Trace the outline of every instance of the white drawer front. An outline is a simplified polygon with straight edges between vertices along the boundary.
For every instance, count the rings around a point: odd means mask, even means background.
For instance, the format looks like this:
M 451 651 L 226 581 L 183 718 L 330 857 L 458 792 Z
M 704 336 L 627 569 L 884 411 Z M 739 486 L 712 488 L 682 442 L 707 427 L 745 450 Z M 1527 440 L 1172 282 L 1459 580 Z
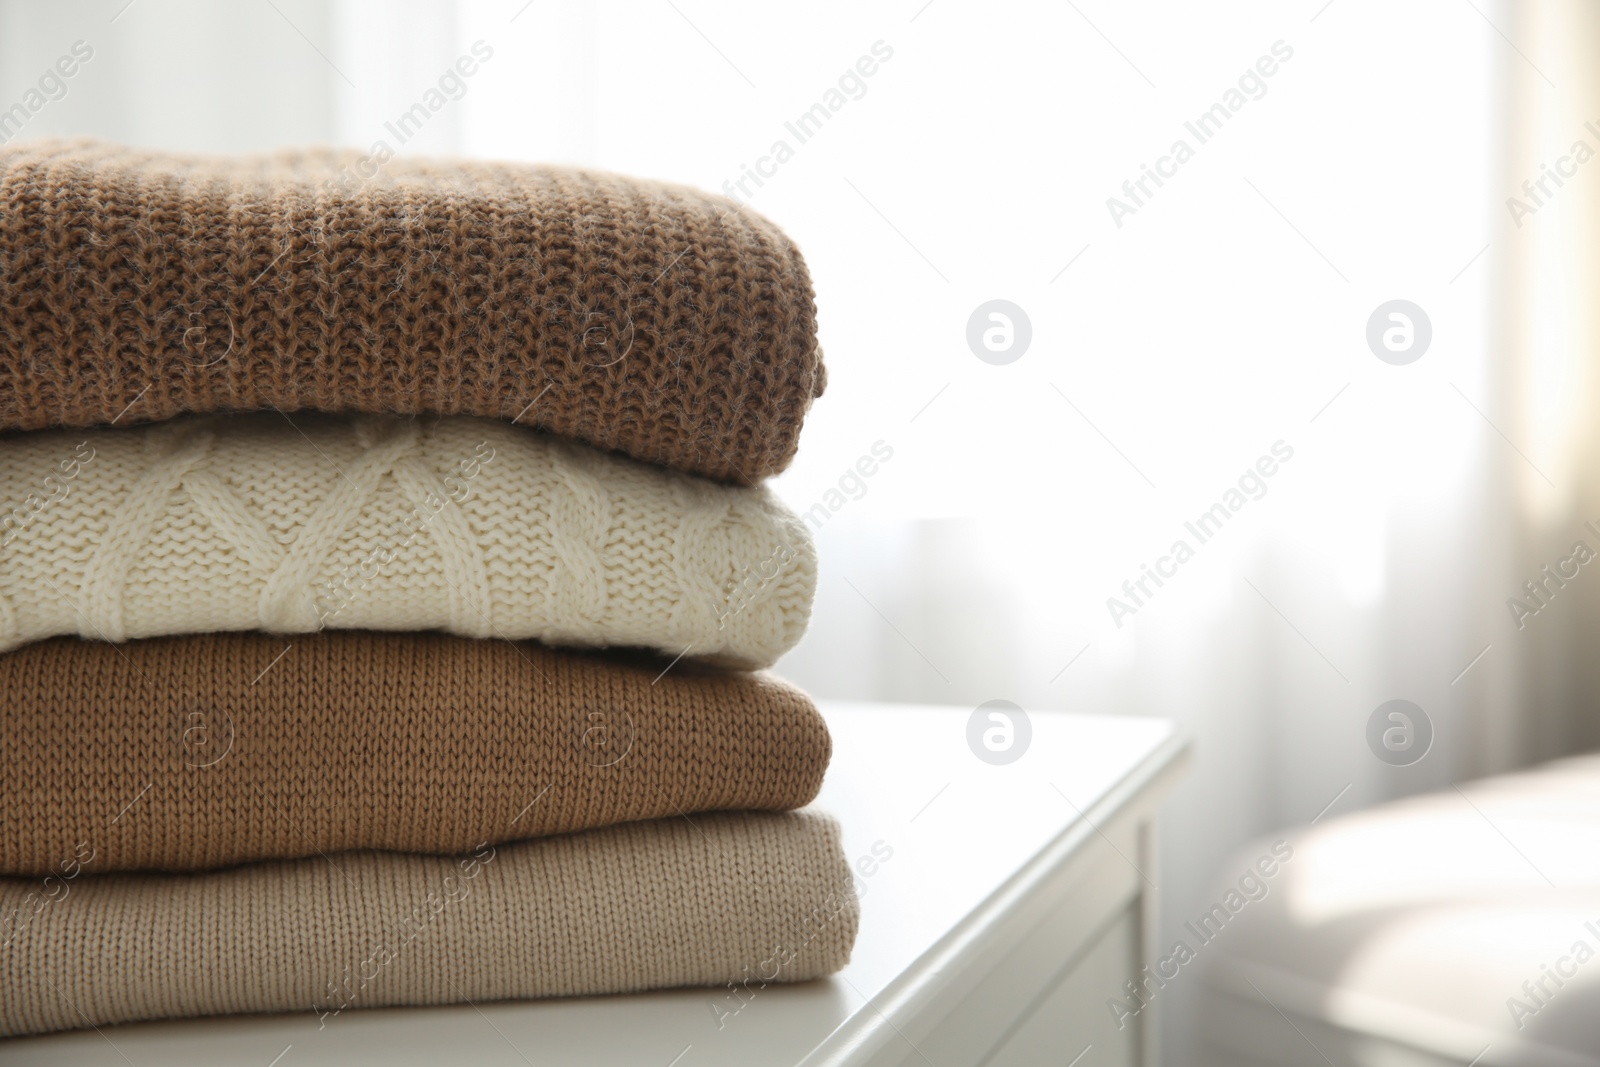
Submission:
M 1138 911 L 1135 905 L 1124 912 L 1009 1037 L 984 1067 L 1068 1067 L 1133 1067 L 1137 1062 L 1139 1026 L 1131 1024 L 1120 1030 L 1105 1004 L 1137 970 L 1139 939 Z

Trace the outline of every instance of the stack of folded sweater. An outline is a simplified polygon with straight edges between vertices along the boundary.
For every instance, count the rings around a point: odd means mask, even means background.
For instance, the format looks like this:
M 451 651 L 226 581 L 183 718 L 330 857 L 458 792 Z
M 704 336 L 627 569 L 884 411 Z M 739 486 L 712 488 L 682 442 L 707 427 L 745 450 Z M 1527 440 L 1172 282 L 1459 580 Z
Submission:
M 809 811 L 830 755 L 826 726 L 805 694 L 762 671 L 802 636 L 816 581 L 808 530 L 759 483 L 791 460 L 803 414 L 824 385 L 809 278 L 794 246 L 766 221 L 691 190 L 592 173 L 520 166 L 392 161 L 377 177 L 352 178 L 353 155 L 320 152 L 228 161 L 153 155 L 82 141 L 0 147 L 0 636 L 0 1036 L 180 1015 L 306 1010 L 326 1023 L 347 1008 L 810 979 L 844 965 L 858 916 L 835 823 Z

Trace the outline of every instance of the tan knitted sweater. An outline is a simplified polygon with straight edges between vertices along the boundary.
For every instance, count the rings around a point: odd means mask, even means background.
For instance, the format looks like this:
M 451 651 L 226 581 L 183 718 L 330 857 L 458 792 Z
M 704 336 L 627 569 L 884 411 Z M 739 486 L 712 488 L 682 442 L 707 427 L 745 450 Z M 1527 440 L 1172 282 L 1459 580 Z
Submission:
M 358 1008 L 623 992 L 677 986 L 720 986 L 709 997 L 747 1000 L 767 983 L 798 981 L 832 973 L 848 962 L 860 914 L 835 824 L 824 816 L 801 811 L 676 817 L 474 851 L 461 859 L 359 851 L 197 875 L 81 875 L 50 880 L 0 880 L 0 1037 L 172 1016 L 302 1011 L 310 1041 L 319 1027 L 338 1026 L 342 1012 Z
M 510 419 L 715 479 L 749 484 L 783 469 L 793 457 L 803 416 L 824 385 L 810 279 L 796 247 L 774 225 L 724 199 L 681 187 L 597 173 L 526 165 L 394 159 L 375 169 L 350 151 L 314 151 L 235 159 L 167 155 L 84 141 L 44 141 L 0 146 L 0 430 L 159 420 L 183 413 L 268 408 L 412 414 L 466 414 Z
M 440 630 L 477 637 L 536 638 L 556 645 L 643 646 L 749 668 L 769 665 L 798 641 L 807 623 L 815 581 L 815 553 L 807 528 L 765 488 L 736 488 L 656 467 L 494 420 L 267 414 L 183 418 L 143 428 L 18 434 L 0 446 L 0 651 L 59 633 L 111 640 L 218 629 L 302 633 L 319 629 Z
M 820 787 L 831 749 L 826 725 L 803 692 L 770 676 L 718 671 L 691 663 L 550 650 L 534 644 L 433 635 L 330 632 L 290 640 L 255 634 L 225 634 L 110 644 L 63 638 L 31 645 L 0 658 L 0 875 L 57 874 L 81 841 L 95 849 L 92 873 L 137 869 L 188 870 L 362 848 L 449 854 L 492 843 L 710 809 L 792 809 L 808 804 Z

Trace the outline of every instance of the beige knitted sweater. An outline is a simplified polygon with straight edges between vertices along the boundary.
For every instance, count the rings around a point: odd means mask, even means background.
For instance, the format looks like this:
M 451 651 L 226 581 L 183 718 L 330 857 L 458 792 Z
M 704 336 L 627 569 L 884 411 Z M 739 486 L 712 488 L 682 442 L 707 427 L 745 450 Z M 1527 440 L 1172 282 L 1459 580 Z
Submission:
M 490 419 L 260 414 L 184 418 L 135 429 L 40 432 L 5 441 L 0 483 L 0 650 L 59 633 L 113 641 L 162 634 L 248 629 L 298 634 L 325 628 L 391 630 L 438 629 L 466 636 L 539 639 L 557 645 L 646 647 L 746 667 L 768 666 L 797 642 L 807 624 L 815 580 L 815 551 L 804 525 L 763 488 L 731 488 Z
M 0 1037 L 172 1016 L 301 1011 L 312 1038 L 318 1026 L 338 1026 L 343 1011 L 362 1008 L 624 992 L 678 986 L 719 986 L 709 997 L 747 1000 L 767 983 L 805 980 L 837 971 L 848 961 L 860 913 L 835 823 L 824 815 L 801 812 L 676 817 L 479 850 L 461 858 L 361 851 L 194 875 L 93 874 L 92 842 L 60 877 L 0 882 Z

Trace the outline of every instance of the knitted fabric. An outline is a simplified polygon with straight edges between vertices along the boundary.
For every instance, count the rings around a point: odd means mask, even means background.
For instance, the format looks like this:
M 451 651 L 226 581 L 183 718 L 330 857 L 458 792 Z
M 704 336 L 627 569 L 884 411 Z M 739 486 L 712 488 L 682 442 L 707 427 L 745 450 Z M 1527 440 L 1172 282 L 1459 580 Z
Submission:
M 592 172 L 513 164 L 392 159 L 372 176 L 355 151 L 313 151 L 234 159 L 165 155 L 85 141 L 44 141 L 0 146 L 0 430 L 160 420 L 185 413 L 274 408 L 409 414 L 464 414 L 510 419 L 714 479 L 750 484 L 783 469 L 793 457 L 803 416 L 824 385 L 810 278 L 796 247 L 774 225 L 726 200 L 681 187 Z
M 40 880 L 0 879 L 0 949 L 0 1037 L 171 1016 L 303 1011 L 308 1025 L 338 1026 L 342 1011 L 369 1007 L 596 994 L 682 986 L 738 985 L 745 1000 L 768 982 L 800 981 L 831 973 L 847 964 L 860 913 L 835 823 L 823 815 L 801 813 L 720 813 L 658 820 L 479 850 L 461 859 L 361 851 L 196 875 L 127 874 Z
M 797 642 L 807 622 L 815 583 L 815 554 L 807 529 L 764 488 L 737 488 L 658 468 L 494 420 L 457 417 L 432 420 L 262 413 L 182 419 L 141 428 L 29 433 L 6 441 L 0 472 L 0 538 L 0 651 L 46 636 L 71 633 L 111 641 L 163 634 L 249 629 L 296 634 L 324 628 L 394 630 L 438 629 L 476 637 L 537 638 L 553 644 L 642 646 L 742 666 L 767 666 Z
M 432 635 L 327 632 L 294 640 L 246 633 L 153 639 L 120 646 L 68 638 L 32 644 L 0 661 L 0 874 L 49 876 L 81 841 L 94 846 L 93 873 L 136 869 L 189 870 L 363 848 L 454 854 L 478 845 L 713 809 L 792 809 L 814 799 L 831 754 L 828 728 L 803 692 L 770 676 L 720 671 L 685 662 L 630 662 L 613 655 L 558 652 L 533 644 Z

